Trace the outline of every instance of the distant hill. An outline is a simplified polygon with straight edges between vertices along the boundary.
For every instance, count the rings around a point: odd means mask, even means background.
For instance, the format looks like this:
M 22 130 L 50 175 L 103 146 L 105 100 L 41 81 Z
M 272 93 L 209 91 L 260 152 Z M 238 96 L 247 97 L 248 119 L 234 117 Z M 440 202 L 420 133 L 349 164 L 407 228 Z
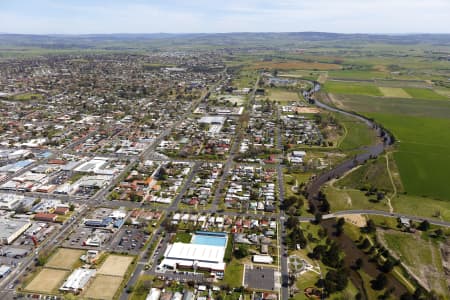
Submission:
M 141 34 L 99 34 L 77 35 L 35 35 L 13 34 L 0 34 L 0 48 L 33 47 L 48 49 L 91 49 L 122 50 L 169 47 L 216 47 L 220 48 L 291 47 L 301 47 L 316 42 L 344 42 L 349 43 L 353 42 L 388 43 L 393 44 L 414 45 L 422 43 L 428 44 L 450 46 L 450 34 L 400 34 L 396 35 L 376 34 L 346 34 L 315 32 L 285 32 L 283 33 L 227 33 L 205 34 L 200 33 L 190 34 L 175 34 L 163 33 Z

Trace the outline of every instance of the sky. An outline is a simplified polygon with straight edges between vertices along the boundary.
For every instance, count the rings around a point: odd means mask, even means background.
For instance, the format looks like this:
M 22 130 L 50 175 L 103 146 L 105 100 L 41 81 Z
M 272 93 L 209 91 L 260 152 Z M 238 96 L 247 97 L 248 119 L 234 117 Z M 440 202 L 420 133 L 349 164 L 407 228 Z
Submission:
M 81 34 L 116 33 L 197 33 L 239 32 L 291 32 L 314 31 L 346 33 L 450 33 L 450 0 L 275 0 L 111 0 L 0 0 L 0 33 L 40 34 Z

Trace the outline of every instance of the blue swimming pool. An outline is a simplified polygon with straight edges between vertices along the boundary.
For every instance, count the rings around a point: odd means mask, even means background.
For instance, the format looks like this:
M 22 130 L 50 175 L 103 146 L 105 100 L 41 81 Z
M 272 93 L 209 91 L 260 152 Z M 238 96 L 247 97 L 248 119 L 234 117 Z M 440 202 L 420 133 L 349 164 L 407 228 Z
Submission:
M 226 247 L 227 239 L 227 235 L 225 234 L 213 234 L 198 232 L 196 232 L 193 236 L 191 242 L 191 244 L 196 244 L 213 246 L 217 246 Z

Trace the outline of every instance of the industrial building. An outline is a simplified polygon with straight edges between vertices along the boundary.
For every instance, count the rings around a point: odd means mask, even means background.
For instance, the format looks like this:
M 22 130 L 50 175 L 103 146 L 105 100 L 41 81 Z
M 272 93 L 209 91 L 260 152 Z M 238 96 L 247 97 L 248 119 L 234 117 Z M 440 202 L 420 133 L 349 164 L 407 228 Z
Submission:
M 225 233 L 214 233 L 215 235 L 208 236 L 208 233 L 201 232 L 197 232 L 190 244 L 182 243 L 176 243 L 169 245 L 165 253 L 161 266 L 168 269 L 185 269 L 206 271 L 220 274 L 224 272 L 226 265 L 223 260 L 226 248 L 227 238 Z
M 31 222 L 29 220 L 17 219 L 18 220 L 8 218 L 0 217 L 0 244 L 10 244 L 29 228 L 31 226 Z

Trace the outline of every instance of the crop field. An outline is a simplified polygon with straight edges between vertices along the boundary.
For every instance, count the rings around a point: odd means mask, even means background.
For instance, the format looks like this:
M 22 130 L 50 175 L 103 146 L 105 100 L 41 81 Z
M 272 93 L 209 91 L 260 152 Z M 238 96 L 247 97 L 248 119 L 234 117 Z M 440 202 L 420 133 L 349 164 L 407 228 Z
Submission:
M 269 99 L 275 101 L 279 101 L 282 103 L 299 101 L 299 97 L 297 92 L 294 92 L 281 89 L 270 89 L 269 92 Z
M 292 61 L 280 61 L 278 62 L 258 62 L 253 64 L 248 68 L 254 70 L 263 69 L 274 70 L 272 69 L 283 70 L 293 70 L 297 69 L 302 70 L 337 70 L 341 69 L 341 66 L 337 64 L 326 63 L 314 62 Z
M 450 98 L 449 97 L 438 93 L 432 89 L 430 88 L 405 87 L 405 91 L 409 94 L 413 97 L 413 98 L 427 100 L 450 100 Z
M 346 79 L 363 80 L 384 79 L 388 78 L 390 77 L 389 73 L 376 71 L 368 71 L 348 70 L 342 70 L 338 71 L 332 71 L 328 72 L 328 77 L 334 79 Z
M 388 231 L 381 234 L 380 235 L 386 243 L 388 247 L 397 257 L 401 257 L 402 261 L 415 275 L 419 277 L 424 284 L 431 289 L 436 291 L 440 294 L 450 296 L 446 284 L 446 276 L 443 270 L 442 259 L 440 253 L 439 246 L 431 241 L 427 241 L 421 238 L 419 234 L 413 234 L 400 232 Z
M 350 94 L 357 95 L 378 96 L 383 96 L 383 95 L 377 86 L 366 83 L 343 82 L 333 81 L 327 81 L 324 86 L 325 91 L 334 94 Z
M 396 98 L 412 98 L 405 90 L 401 88 L 387 87 L 379 87 L 380 91 L 382 92 L 385 97 Z
M 333 95 L 334 102 L 339 104 L 341 108 L 352 111 L 356 111 L 365 114 L 369 113 L 406 115 L 413 116 L 435 118 L 450 118 L 450 101 L 434 100 L 409 99 L 377 97 L 354 95 Z
M 133 257 L 116 255 L 109 255 L 98 271 L 98 274 L 123 277 L 125 274 L 129 266 L 133 260 Z
M 405 91 L 414 98 L 428 100 L 450 100 L 448 97 L 441 95 L 437 93 L 431 89 L 411 88 L 405 88 Z
M 369 114 L 373 117 L 387 128 L 391 130 L 399 141 L 398 144 L 399 151 L 394 154 L 395 159 L 398 166 L 405 190 L 410 194 L 420 196 L 425 196 L 445 200 L 450 200 L 450 186 L 448 183 L 448 170 L 450 170 L 450 119 L 425 118 L 393 115 L 381 114 Z
M 63 269 L 71 270 L 74 264 L 78 261 L 80 257 L 85 251 L 81 250 L 69 249 L 63 248 L 59 248 L 56 253 L 54 253 L 46 264 L 45 266 L 48 267 Z
M 286 71 L 280 71 L 278 74 L 279 77 L 297 78 L 300 79 L 316 80 L 320 83 L 324 84 L 327 78 L 327 71 L 322 71 L 302 70 L 288 70 Z
M 86 291 L 84 297 L 91 299 L 103 299 L 108 300 L 113 298 L 122 281 L 122 277 L 102 275 L 97 275 L 92 282 Z
M 58 289 L 60 285 L 69 273 L 69 271 L 57 270 L 55 269 L 43 268 L 26 287 L 26 290 L 45 293 L 50 293 L 56 289 Z

